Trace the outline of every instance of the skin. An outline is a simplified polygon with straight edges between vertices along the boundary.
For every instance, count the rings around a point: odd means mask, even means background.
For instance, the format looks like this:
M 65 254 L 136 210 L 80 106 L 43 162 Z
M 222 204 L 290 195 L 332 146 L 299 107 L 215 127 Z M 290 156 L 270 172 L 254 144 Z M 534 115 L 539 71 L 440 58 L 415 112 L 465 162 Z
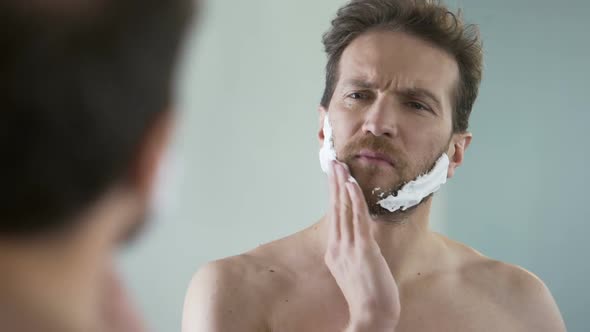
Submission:
M 201 268 L 192 279 L 185 300 L 183 323 L 183 332 L 252 331 L 460 331 L 565 331 L 563 320 L 549 291 L 540 279 L 521 268 L 487 258 L 470 248 L 429 230 L 428 224 L 432 198 L 428 199 L 408 214 L 369 216 L 366 193 L 375 187 L 393 188 L 407 175 L 421 171 L 426 162 L 437 159 L 439 151 L 446 151 L 451 161 L 447 177 L 453 177 L 472 138 L 470 133 L 452 133 L 452 93 L 458 78 L 457 64 L 449 54 L 426 42 L 401 32 L 373 31 L 359 36 L 345 50 L 340 63 L 340 77 L 328 110 L 320 108 L 320 127 L 326 112 L 330 113 L 336 150 L 339 156 L 347 143 L 369 134 L 388 142 L 397 153 L 389 157 L 397 160 L 397 168 L 376 160 L 353 159 L 346 165 L 336 161 L 330 176 L 330 204 L 326 215 L 307 229 L 282 239 L 261 246 L 244 254 L 211 262 Z M 430 92 L 436 100 L 407 92 L 418 88 Z M 358 179 L 358 184 L 347 182 L 350 172 Z M 321 146 L 324 136 L 320 129 L 319 140 Z M 361 80 L 362 84 L 350 83 Z
M 137 332 L 145 330 L 141 320 L 130 301 L 116 271 L 114 261 L 118 249 L 138 232 L 143 224 L 158 166 L 171 129 L 170 112 L 163 112 L 146 133 L 133 163 L 129 177 L 113 183 L 107 191 L 89 207 L 80 213 L 72 228 L 51 234 L 45 234 L 23 238 L 0 237 L 0 326 L 11 331 L 27 332 L 31 331 L 66 332 L 72 331 L 105 332 Z

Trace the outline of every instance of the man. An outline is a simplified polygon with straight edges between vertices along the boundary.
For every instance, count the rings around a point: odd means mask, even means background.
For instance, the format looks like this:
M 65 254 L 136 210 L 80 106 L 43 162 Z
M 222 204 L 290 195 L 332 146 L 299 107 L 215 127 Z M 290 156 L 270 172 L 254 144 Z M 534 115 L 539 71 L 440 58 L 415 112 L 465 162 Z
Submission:
M 354 0 L 339 10 L 323 40 L 328 57 L 325 93 L 321 103 L 319 140 L 321 145 L 328 139 L 324 119 L 329 116 L 337 160 L 329 165 L 330 207 L 327 215 L 309 228 L 283 239 L 266 244 L 246 253 L 207 264 L 193 278 L 185 300 L 183 332 L 209 331 L 397 331 L 565 331 L 564 324 L 550 292 L 539 279 L 523 269 L 487 258 L 470 248 L 429 230 L 428 223 L 433 196 L 428 194 L 416 205 L 390 211 L 382 200 L 389 194 L 399 198 L 404 184 L 433 169 L 436 161 L 448 157 L 443 179 L 452 178 L 461 164 L 472 137 L 467 130 L 469 117 L 482 75 L 482 49 L 478 31 L 438 2 L 423 0 Z
M 84 332 L 137 331 L 143 328 L 130 305 L 114 268 L 113 256 L 118 247 L 129 240 L 143 224 L 156 171 L 171 128 L 172 78 L 180 44 L 193 7 L 190 0 L 79 0 L 40 1 L 3 0 L 0 4 L 1 27 L 0 32 L 0 98 L 2 105 L 0 116 L 1 189 L 0 198 L 0 330 L 15 332 Z

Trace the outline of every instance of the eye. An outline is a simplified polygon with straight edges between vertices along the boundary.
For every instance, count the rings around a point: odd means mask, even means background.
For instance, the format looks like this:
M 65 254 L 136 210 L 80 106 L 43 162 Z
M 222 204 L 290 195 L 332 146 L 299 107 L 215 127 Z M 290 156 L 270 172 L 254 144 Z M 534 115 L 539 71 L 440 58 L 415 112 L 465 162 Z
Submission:
M 408 106 L 417 110 L 421 110 L 430 111 L 430 109 L 424 105 L 418 102 L 408 102 L 407 104 Z
M 367 94 L 360 92 L 352 92 L 354 93 L 350 93 L 347 97 L 352 99 L 359 100 L 366 99 L 368 98 Z

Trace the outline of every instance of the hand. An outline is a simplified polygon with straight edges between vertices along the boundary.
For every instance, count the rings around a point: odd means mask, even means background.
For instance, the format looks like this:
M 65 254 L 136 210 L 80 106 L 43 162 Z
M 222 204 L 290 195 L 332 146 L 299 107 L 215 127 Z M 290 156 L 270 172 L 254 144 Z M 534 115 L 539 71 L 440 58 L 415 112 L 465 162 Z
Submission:
M 399 320 L 400 310 L 399 295 L 397 285 L 376 241 L 371 234 L 369 225 L 372 221 L 361 189 L 351 176 L 345 165 L 335 161 L 329 174 L 330 190 L 329 238 L 325 258 L 325 262 L 341 290 L 348 304 L 350 319 L 348 331 L 393 331 Z

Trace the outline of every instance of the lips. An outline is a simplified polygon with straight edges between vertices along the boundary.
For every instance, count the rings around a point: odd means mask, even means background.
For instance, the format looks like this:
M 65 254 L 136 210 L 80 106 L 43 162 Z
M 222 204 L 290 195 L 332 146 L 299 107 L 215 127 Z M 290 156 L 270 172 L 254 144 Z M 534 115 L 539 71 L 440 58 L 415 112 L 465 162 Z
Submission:
M 393 167 L 395 166 L 394 162 L 388 155 L 381 153 L 376 152 L 369 150 L 363 150 L 355 156 L 358 158 L 364 159 L 369 161 L 380 162 L 386 163 Z

